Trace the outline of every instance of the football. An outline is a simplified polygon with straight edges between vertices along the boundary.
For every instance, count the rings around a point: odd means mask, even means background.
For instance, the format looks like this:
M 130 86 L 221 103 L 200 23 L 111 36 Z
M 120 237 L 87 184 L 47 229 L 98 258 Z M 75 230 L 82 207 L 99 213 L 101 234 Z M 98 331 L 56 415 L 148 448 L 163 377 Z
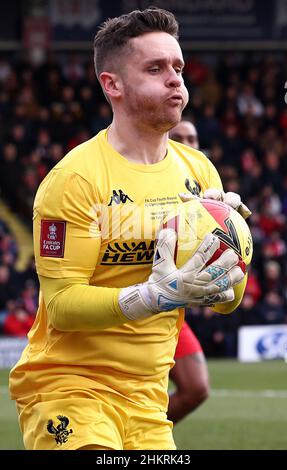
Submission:
M 216 304 L 211 308 L 216 312 L 224 314 L 231 313 L 241 302 L 247 282 L 248 270 L 252 257 L 253 249 L 252 237 L 248 225 L 240 214 L 235 210 L 225 203 L 210 199 L 205 199 L 195 198 L 187 202 L 180 204 L 176 210 L 166 216 L 163 222 L 163 228 L 173 228 L 177 233 L 178 238 L 175 253 L 175 262 L 177 267 L 180 267 L 191 257 L 208 233 L 212 233 L 218 237 L 220 241 L 220 246 L 209 262 L 209 264 L 216 260 L 224 250 L 231 248 L 235 251 L 239 258 L 238 264 L 244 273 L 244 277 L 242 281 L 234 287 L 235 297 L 233 301 L 223 304 Z

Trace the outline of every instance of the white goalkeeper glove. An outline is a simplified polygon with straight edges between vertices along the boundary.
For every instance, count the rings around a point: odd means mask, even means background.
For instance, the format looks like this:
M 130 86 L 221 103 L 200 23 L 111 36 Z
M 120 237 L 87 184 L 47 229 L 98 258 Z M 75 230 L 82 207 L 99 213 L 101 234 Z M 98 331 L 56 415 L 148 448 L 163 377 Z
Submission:
M 219 239 L 211 233 L 207 235 L 195 253 L 181 268 L 177 269 L 174 260 L 174 256 L 177 238 L 176 232 L 172 229 L 161 229 L 154 257 L 152 272 L 147 282 L 123 288 L 120 292 L 119 299 L 119 304 L 123 313 L 128 319 L 133 320 L 147 317 L 160 312 L 173 310 L 178 307 L 186 307 L 190 305 L 210 305 L 214 303 L 223 303 L 232 301 L 234 296 L 233 286 L 241 281 L 244 275 L 237 264 L 238 258 L 234 251 L 230 249 L 224 251 L 218 259 L 206 267 L 206 263 L 210 260 L 220 245 Z
M 214 188 L 210 188 L 205 191 L 202 198 L 217 200 L 223 202 L 227 204 L 237 211 L 238 211 L 241 216 L 246 220 L 251 214 L 251 212 L 247 206 L 242 202 L 239 194 L 232 192 L 228 192 L 226 193 L 222 190 Z M 180 193 L 179 196 L 183 202 L 187 202 L 193 198 L 198 197 L 188 193 Z
M 225 193 L 224 191 L 218 189 L 212 188 L 210 188 L 205 191 L 203 195 L 203 198 L 205 198 L 217 200 L 223 202 L 227 204 L 237 211 L 238 211 L 241 216 L 245 219 L 246 219 L 251 215 L 251 211 L 249 209 L 241 200 L 241 198 L 239 194 L 233 192 L 229 192 Z

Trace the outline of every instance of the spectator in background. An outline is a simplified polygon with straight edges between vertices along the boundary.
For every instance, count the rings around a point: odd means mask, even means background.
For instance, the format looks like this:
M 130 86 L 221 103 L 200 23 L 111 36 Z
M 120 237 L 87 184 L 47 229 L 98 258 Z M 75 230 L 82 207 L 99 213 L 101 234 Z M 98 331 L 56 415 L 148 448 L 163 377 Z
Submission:
M 0 155 L 0 190 L 3 196 L 10 206 L 12 210 L 16 211 L 18 207 L 18 202 L 17 189 L 19 185 L 20 175 L 19 169 L 18 154 L 17 148 L 15 144 L 11 142 L 9 142 L 3 145 L 2 155 Z
M 29 150 L 28 136 L 27 135 L 25 127 L 23 123 L 14 123 L 14 125 L 12 125 L 11 131 L 9 136 L 9 140 L 15 145 L 17 150 L 17 154 L 20 155 L 26 156 Z
M 35 151 L 32 151 L 27 159 L 27 165 L 33 170 L 35 170 L 35 172 L 39 181 L 42 181 L 46 175 L 48 171 L 48 158 L 44 159 L 42 155 L 42 158 L 38 150 L 33 150 Z
M 78 145 L 88 140 L 91 136 L 88 131 L 84 128 L 79 128 L 75 135 L 69 141 L 67 145 L 68 150 L 71 150 Z
M 223 156 L 224 161 L 229 165 L 231 165 L 235 168 L 238 168 L 240 163 L 240 157 L 243 150 L 243 144 L 242 139 L 239 134 L 237 124 L 229 124 L 225 127 L 222 138 Z
M 87 129 L 88 128 L 94 117 L 98 115 L 97 109 L 95 109 L 94 93 L 93 92 L 92 88 L 88 85 L 84 85 L 80 88 L 79 95 L 79 99 L 83 113 L 83 122 Z M 109 113 L 110 115 L 110 111 L 109 109 Z
M 224 331 L 223 324 L 221 320 L 220 315 L 215 315 L 213 311 L 207 307 L 202 308 L 204 309 L 200 309 L 196 312 L 194 308 L 192 311 L 192 316 L 189 318 L 192 319 L 191 325 L 195 332 L 201 339 L 202 344 L 206 355 L 214 357 L 225 356 Z
M 15 302 L 15 304 L 13 309 L 7 315 L 4 320 L 3 325 L 3 332 L 5 335 L 21 337 L 27 336 L 28 333 L 33 324 L 34 320 L 34 315 L 29 314 L 25 309 L 21 301 Z
M 0 233 L 0 259 L 6 258 L 7 262 L 3 264 L 11 265 L 11 266 L 16 262 L 18 255 L 18 248 L 15 240 L 13 236 L 7 231 L 6 233 Z
M 50 152 L 49 153 L 49 158 L 47 163 L 48 167 L 48 170 L 52 169 L 63 157 L 64 155 L 64 151 L 63 146 L 61 143 L 55 142 L 51 144 Z
M 237 311 L 238 318 L 240 319 L 240 324 L 243 325 L 256 325 L 260 324 L 260 312 L 258 306 L 258 304 L 253 295 L 246 291 L 242 301 Z
M 216 108 L 219 103 L 222 96 L 222 90 L 221 86 L 217 80 L 214 71 L 215 70 L 209 69 L 207 75 L 201 88 L 202 95 L 203 101 L 204 103 L 213 105 Z
M 6 81 L 9 77 L 11 73 L 11 67 L 10 62 L 3 57 L 0 57 L 0 82 L 2 83 Z
M 28 219 L 31 225 L 31 216 L 33 205 L 34 198 L 36 190 L 38 186 L 39 182 L 38 176 L 36 168 L 29 166 L 24 171 L 21 178 L 21 183 L 20 187 L 18 191 L 19 199 L 19 206 L 23 215 Z
M 6 302 L 17 297 L 17 291 L 16 286 L 13 285 L 11 281 L 11 275 L 10 270 L 8 266 L 3 264 L 0 264 L 0 310 L 4 309 L 6 305 Z
M 51 136 L 49 130 L 46 128 L 42 127 L 42 128 L 38 130 L 37 137 L 34 149 L 36 151 L 42 161 L 43 159 L 44 163 L 49 157 L 51 145 Z
M 218 139 L 221 135 L 220 126 L 218 120 L 216 117 L 216 111 L 214 105 L 206 104 L 203 109 L 202 117 L 199 118 L 196 124 L 197 129 L 202 148 L 210 148 L 214 140 Z
M 36 313 L 38 304 L 38 285 L 32 280 L 28 280 L 25 284 L 21 297 L 23 303 L 23 307 L 27 313 L 34 317 Z
M 241 115 L 246 115 L 253 116 L 257 118 L 262 116 L 264 112 L 263 106 L 259 99 L 255 96 L 254 89 L 251 84 L 247 83 L 243 87 L 242 91 L 238 97 L 238 108 Z
M 31 259 L 29 265 L 24 272 L 18 272 L 15 267 L 18 256 L 18 247 L 15 239 L 9 229 L 8 225 L 0 219 L 0 333 L 17 335 L 17 330 L 22 336 L 31 323 L 31 320 L 24 321 L 24 315 L 19 315 L 16 306 L 23 308 L 28 315 L 33 319 L 38 305 L 38 279 L 35 270 L 34 256 Z M 19 324 L 19 329 L 16 328 Z
M 240 168 L 243 173 L 240 178 L 240 182 L 242 190 L 242 194 L 249 198 L 255 195 L 257 195 L 262 188 L 262 167 L 259 163 L 254 148 L 248 146 L 241 154 L 240 161 Z
M 104 102 L 99 105 L 98 109 L 98 113 L 96 117 L 94 119 L 93 117 L 92 125 L 92 129 L 93 133 L 97 133 L 102 129 L 110 125 L 112 119 L 112 115 L 110 107 L 106 102 Z
M 277 324 L 282 324 L 286 323 L 286 317 L 285 310 L 283 306 L 283 301 L 282 297 L 278 292 L 274 290 L 269 290 L 264 296 L 262 301 L 259 306 L 259 318 L 261 324 L 270 324 L 268 325 Z
M 251 296 L 253 301 L 254 305 L 259 301 L 262 296 L 262 289 L 260 283 L 258 279 L 258 274 L 256 274 L 254 269 L 252 269 L 252 263 L 249 268 L 247 286 L 246 284 L 245 292 L 245 296 Z
M 63 74 L 66 80 L 70 83 L 75 85 L 84 78 L 85 73 L 83 65 L 80 60 L 78 56 L 79 55 L 73 54 L 69 55 L 67 60 L 63 67 Z
M 265 262 L 264 267 L 262 283 L 263 287 L 263 292 L 275 291 L 280 292 L 280 291 L 282 287 L 282 269 L 278 261 L 273 260 L 269 260 Z
M 271 187 L 277 192 L 278 204 L 280 203 L 279 195 L 283 194 L 282 193 L 282 175 L 281 160 L 279 154 L 274 150 L 270 150 L 266 152 L 264 159 L 263 175 L 262 180 L 266 186 Z M 275 212 L 281 212 L 280 208 Z M 274 195 L 273 193 L 273 197 L 277 197 Z
M 287 214 L 287 175 L 284 175 L 282 185 L 283 183 L 282 200 L 282 212 L 286 218 Z
M 25 286 L 27 282 L 32 282 L 37 289 L 39 288 L 38 277 L 36 273 L 35 262 L 34 256 L 32 256 L 29 261 L 28 265 L 26 268 L 21 274 L 22 281 L 22 285 Z
M 270 234 L 270 238 L 268 238 L 263 242 L 262 249 L 262 253 L 263 257 L 267 259 L 270 258 L 282 258 L 286 253 L 286 242 L 281 237 L 281 235 L 279 231 L 274 231 Z
M 198 55 L 194 54 L 186 61 L 185 70 L 186 77 L 188 81 L 191 85 L 202 85 L 205 81 L 208 75 L 208 68 L 205 63 L 204 64 L 198 56 Z

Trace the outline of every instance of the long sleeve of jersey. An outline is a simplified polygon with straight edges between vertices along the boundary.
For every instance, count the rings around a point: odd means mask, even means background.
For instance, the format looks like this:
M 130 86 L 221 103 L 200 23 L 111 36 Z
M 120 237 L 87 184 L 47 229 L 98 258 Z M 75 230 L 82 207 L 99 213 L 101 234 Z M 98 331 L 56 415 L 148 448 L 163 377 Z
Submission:
M 118 303 L 119 288 L 94 286 L 89 284 L 95 270 L 101 244 L 101 230 L 95 203 L 99 201 L 99 196 L 87 181 L 78 175 L 60 170 L 53 170 L 40 187 L 35 200 L 34 209 L 33 225 L 36 266 L 42 292 L 49 320 L 53 327 L 61 331 L 80 331 L 105 328 L 121 324 L 127 321 L 120 309 Z
M 80 331 L 104 329 L 127 322 L 127 318 L 122 313 L 118 305 L 118 300 L 119 288 L 111 288 L 92 286 L 88 284 L 88 280 L 74 278 L 60 279 L 55 279 L 39 276 L 41 288 L 49 318 L 52 326 L 59 331 Z

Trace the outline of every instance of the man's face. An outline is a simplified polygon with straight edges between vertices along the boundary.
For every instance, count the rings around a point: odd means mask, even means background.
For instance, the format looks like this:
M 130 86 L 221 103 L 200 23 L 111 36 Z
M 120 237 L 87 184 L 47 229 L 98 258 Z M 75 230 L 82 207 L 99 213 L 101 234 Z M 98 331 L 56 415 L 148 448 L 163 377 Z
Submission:
M 184 84 L 182 76 L 182 71 L 184 64 L 181 50 L 179 45 L 175 38 L 166 33 L 160 32 L 148 33 L 130 40 L 131 52 L 127 58 L 121 74 L 123 90 L 123 99 L 122 103 L 127 114 L 135 119 L 140 127 L 152 129 L 162 132 L 166 132 L 180 121 L 182 112 L 188 101 L 188 93 Z
M 190 122 L 186 121 L 182 121 L 176 125 L 169 133 L 169 137 L 174 140 L 181 143 L 196 149 L 199 149 L 199 146 L 198 135 L 194 125 Z

